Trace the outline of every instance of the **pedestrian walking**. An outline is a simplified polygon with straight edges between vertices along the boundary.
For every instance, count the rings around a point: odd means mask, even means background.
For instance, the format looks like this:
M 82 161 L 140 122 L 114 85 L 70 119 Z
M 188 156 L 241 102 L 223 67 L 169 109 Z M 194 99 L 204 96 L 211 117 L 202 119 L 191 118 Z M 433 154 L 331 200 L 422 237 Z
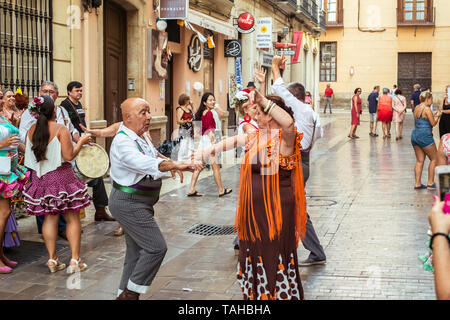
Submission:
M 440 115 L 439 111 L 433 114 L 430 108 L 433 100 L 432 93 L 424 91 L 420 96 L 421 104 L 416 107 L 414 113 L 414 128 L 411 135 L 411 143 L 414 149 L 416 158 L 416 162 L 414 170 L 415 174 L 415 184 L 414 189 L 424 189 L 435 190 L 434 175 L 437 157 L 437 151 L 433 136 L 432 129 L 438 122 Z M 421 177 L 424 163 L 426 155 L 430 160 L 428 168 L 428 182 L 426 186 L 421 183 Z
M 334 92 L 330 84 L 327 84 L 325 91 L 325 102 L 324 115 L 326 112 L 327 106 L 329 107 L 330 115 L 332 112 L 332 101 L 334 96 Z
M 402 95 L 402 91 L 399 89 L 396 90 L 396 95 L 392 98 L 393 118 L 393 122 L 395 123 L 396 129 L 396 141 L 403 138 L 402 137 L 403 123 L 405 118 L 406 108 L 407 107 L 406 98 Z
M 0 114 L 0 274 L 11 273 L 13 268 L 17 266 L 18 262 L 9 260 L 4 254 L 3 249 L 4 246 L 8 247 L 16 245 L 19 239 L 12 234 L 17 231 L 17 224 L 14 219 L 14 214 L 11 214 L 11 200 L 16 197 L 19 196 L 25 184 L 29 180 L 30 172 L 18 163 L 18 145 L 20 141 L 18 136 L 19 130 L 5 117 Z
M 214 119 L 213 114 L 211 110 L 215 108 L 215 96 L 211 93 L 205 93 L 202 97 L 199 107 L 195 115 L 195 119 L 198 121 L 201 121 L 201 134 L 202 134 L 199 146 L 200 149 L 208 148 L 215 143 L 215 135 L 216 123 Z M 218 188 L 219 198 L 232 192 L 232 189 L 227 188 L 223 188 L 219 165 L 217 157 L 211 157 L 209 161 L 211 165 L 213 172 L 214 179 Z M 198 179 L 199 172 L 195 172 L 192 176 L 190 188 L 190 193 L 195 192 L 195 186 Z
M 441 138 L 443 137 L 442 136 L 448 133 L 450 133 L 450 103 L 448 95 L 448 91 L 449 85 L 447 85 L 445 89 L 445 95 L 443 100 L 440 105 L 439 110 L 440 110 L 442 114 L 441 118 L 439 122 L 439 133 Z
M 179 96 L 178 101 L 179 106 L 176 109 L 177 117 L 176 121 L 179 126 L 178 134 L 179 134 L 180 141 L 177 160 L 180 161 L 187 161 L 190 157 L 194 148 L 194 135 L 193 122 L 194 116 L 192 102 L 189 95 L 183 93 Z
M 351 128 L 348 137 L 354 139 L 359 138 L 359 136 L 356 136 L 356 132 L 357 128 L 360 124 L 360 117 L 362 113 L 361 99 L 360 94 L 361 96 L 362 89 L 357 87 L 354 91 L 354 95 L 352 98 L 351 120 Z
M 294 113 L 294 119 L 297 130 L 302 133 L 303 137 L 301 141 L 302 148 L 301 153 L 301 159 L 304 184 L 305 186 L 309 178 L 310 170 L 310 153 L 315 141 L 323 136 L 319 115 L 306 104 L 304 103 L 305 97 L 305 89 L 303 85 L 299 83 L 293 83 L 286 87 L 280 71 L 280 66 L 286 63 L 286 56 L 274 56 L 272 63 L 272 77 L 274 81 L 271 88 L 273 93 L 284 99 L 286 105 L 290 106 Z M 303 267 L 315 265 L 326 264 L 326 256 L 324 250 L 316 233 L 309 214 L 307 214 L 306 229 L 306 233 L 305 238 L 301 240 L 304 248 L 310 251 L 309 257 L 298 264 Z
M 383 139 L 392 137 L 391 136 L 390 132 L 392 119 L 393 115 L 392 106 L 392 98 L 388 95 L 389 91 L 389 89 L 387 88 L 383 88 L 383 92 L 382 96 L 378 98 L 378 108 L 377 106 L 378 113 L 377 115 L 378 121 L 382 122 Z
M 375 132 L 377 131 L 377 126 L 378 120 L 377 116 L 378 110 L 378 100 L 380 88 L 380 86 L 375 86 L 372 92 L 369 94 L 368 99 L 368 103 L 370 119 L 370 131 L 369 135 L 372 137 L 376 137 L 379 135 Z
M 51 273 L 64 269 L 66 265 L 58 260 L 56 253 L 56 242 L 58 231 L 59 214 L 63 214 L 67 223 L 67 237 L 71 251 L 71 258 L 68 273 L 86 270 L 87 266 L 80 258 L 81 233 L 80 210 L 89 206 L 90 202 L 86 184 L 76 177 L 70 162 L 76 157 L 83 145 L 92 142 L 92 138 L 88 136 L 81 137 L 74 148 L 69 132 L 65 126 L 56 123 L 56 108 L 53 99 L 47 95 L 33 98 L 33 110 L 38 116 L 37 123 L 32 125 L 27 135 L 25 155 L 25 166 L 33 170 L 31 182 L 25 186 L 23 194 L 27 207 L 27 213 L 34 216 L 45 216 L 42 230 L 45 243 L 49 256 L 47 265 Z
M 301 166 L 301 146 L 302 134 L 295 129 L 292 109 L 286 106 L 282 98 L 275 95 L 264 96 L 256 90 L 250 93 L 250 99 L 258 105 L 256 117 L 259 127 L 252 135 L 234 136 L 196 153 L 196 159 L 204 159 L 221 151 L 248 144 L 249 148 L 242 161 L 239 186 L 239 195 L 236 220 L 236 228 L 238 233 L 240 246 L 237 271 L 237 278 L 245 300 L 279 300 L 284 299 L 293 300 L 304 299 L 303 289 L 298 268 L 297 248 L 299 239 L 305 237 L 306 215 L 306 203 Z
M 123 102 L 121 106 L 123 122 L 120 126 L 111 146 L 110 155 L 111 167 L 110 171 L 113 187 L 110 197 L 110 209 L 112 214 L 123 227 L 125 231 L 126 251 L 123 272 L 119 287 L 117 300 L 138 300 L 141 294 L 146 293 L 162 263 L 167 250 L 167 245 L 154 217 L 155 213 L 154 206 L 158 201 L 162 183 L 161 179 L 167 172 L 171 172 L 173 177 L 178 173 L 182 183 L 183 179 L 182 171 L 201 170 L 201 165 L 196 166 L 190 162 L 175 162 L 159 154 L 151 142 L 148 131 L 150 125 L 151 117 L 149 104 L 142 98 L 129 98 Z
M 420 84 L 415 84 L 413 87 L 413 92 L 410 99 L 410 103 L 412 111 L 414 112 L 415 107 L 417 106 L 421 103 L 420 98 L 421 93 L 422 93 Z

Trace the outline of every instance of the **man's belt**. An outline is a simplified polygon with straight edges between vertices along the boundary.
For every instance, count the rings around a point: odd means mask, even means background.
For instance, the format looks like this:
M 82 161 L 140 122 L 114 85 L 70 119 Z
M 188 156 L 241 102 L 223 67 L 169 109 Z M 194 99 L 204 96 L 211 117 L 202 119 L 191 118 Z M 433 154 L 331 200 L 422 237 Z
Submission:
M 144 186 L 137 184 L 135 184 L 131 186 L 123 186 L 113 181 L 113 187 L 123 192 L 138 195 L 152 197 L 158 197 L 160 193 L 161 188 L 159 187 Z

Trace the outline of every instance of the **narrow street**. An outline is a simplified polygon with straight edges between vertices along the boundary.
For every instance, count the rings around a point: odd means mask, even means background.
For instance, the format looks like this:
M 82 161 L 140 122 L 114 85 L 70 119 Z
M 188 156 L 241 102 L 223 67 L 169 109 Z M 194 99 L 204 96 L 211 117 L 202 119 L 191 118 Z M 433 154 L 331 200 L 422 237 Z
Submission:
M 320 113 L 325 136 L 317 142 L 311 154 L 312 164 L 311 175 L 307 185 L 308 211 L 327 256 L 327 265 L 301 268 L 301 275 L 306 299 L 435 299 L 433 275 L 424 270 L 418 256 L 426 252 L 428 222 L 427 216 L 432 203 L 432 192 L 425 190 L 415 191 L 413 172 L 415 157 L 410 141 L 410 135 L 413 125 L 412 113 L 408 111 L 402 140 L 395 141 L 395 127 L 391 132 L 393 139 L 382 140 L 380 123 L 378 130 L 380 137 L 369 137 L 369 116 L 365 108 L 357 134 L 362 138 L 354 140 L 347 138 L 350 122 L 350 113 L 338 110 L 331 115 Z M 167 255 L 149 291 L 141 299 L 243 299 L 235 277 L 237 260 L 232 245 L 234 234 L 204 236 L 187 232 L 195 225 L 233 226 L 234 222 L 239 172 L 239 165 L 224 165 L 222 176 L 224 186 L 234 189 L 229 196 L 218 198 L 215 184 L 210 171 L 205 170 L 198 184 L 198 191 L 205 195 L 201 198 L 186 198 L 187 184 L 190 180 L 190 174 L 186 174 L 184 184 L 168 179 L 164 181 L 161 197 L 155 208 L 157 221 L 168 243 Z M 64 272 L 50 274 L 45 264 L 47 257 L 42 238 L 37 233 L 33 216 L 18 220 L 22 245 L 7 252 L 7 256 L 21 264 L 12 274 L 0 276 L 0 299 L 115 299 L 121 274 L 125 250 L 125 239 L 111 235 L 118 224 L 114 222 L 94 223 L 92 205 L 83 223 L 81 256 L 90 268 L 85 272 L 70 276 Z M 60 259 L 67 263 L 69 258 L 68 242 L 60 239 L 58 245 Z M 300 244 L 298 252 L 300 260 L 306 259 L 308 253 Z M 428 159 L 425 164 L 422 182 L 426 182 Z M 435 142 L 440 141 L 435 127 Z M 106 179 L 108 186 L 110 191 L 110 180 Z

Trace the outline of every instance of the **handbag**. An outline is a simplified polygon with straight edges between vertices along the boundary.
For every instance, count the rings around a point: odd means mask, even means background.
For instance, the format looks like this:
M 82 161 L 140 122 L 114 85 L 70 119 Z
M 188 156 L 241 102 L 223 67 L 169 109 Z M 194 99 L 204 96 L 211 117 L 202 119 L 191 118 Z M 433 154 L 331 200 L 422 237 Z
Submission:
M 0 156 L 0 175 L 10 175 L 11 173 L 11 158 L 8 156 Z

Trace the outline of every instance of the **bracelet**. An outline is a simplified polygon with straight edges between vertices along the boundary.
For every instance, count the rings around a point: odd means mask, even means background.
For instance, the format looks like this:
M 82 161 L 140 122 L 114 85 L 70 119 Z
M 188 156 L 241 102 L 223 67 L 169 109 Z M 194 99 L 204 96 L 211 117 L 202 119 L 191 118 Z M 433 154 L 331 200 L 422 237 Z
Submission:
M 449 243 L 450 246 L 450 239 L 448 235 L 443 233 L 436 233 L 432 235 L 430 240 L 430 244 L 429 246 L 432 251 L 432 246 L 434 238 L 437 236 L 442 236 L 446 237 Z
M 268 114 L 267 113 L 271 106 L 271 104 L 272 104 L 274 103 L 270 100 L 269 99 L 266 107 L 264 110 L 264 113 Z
M 272 111 L 275 106 L 275 102 L 274 104 L 273 102 L 267 114 L 269 114 L 270 115 Z

